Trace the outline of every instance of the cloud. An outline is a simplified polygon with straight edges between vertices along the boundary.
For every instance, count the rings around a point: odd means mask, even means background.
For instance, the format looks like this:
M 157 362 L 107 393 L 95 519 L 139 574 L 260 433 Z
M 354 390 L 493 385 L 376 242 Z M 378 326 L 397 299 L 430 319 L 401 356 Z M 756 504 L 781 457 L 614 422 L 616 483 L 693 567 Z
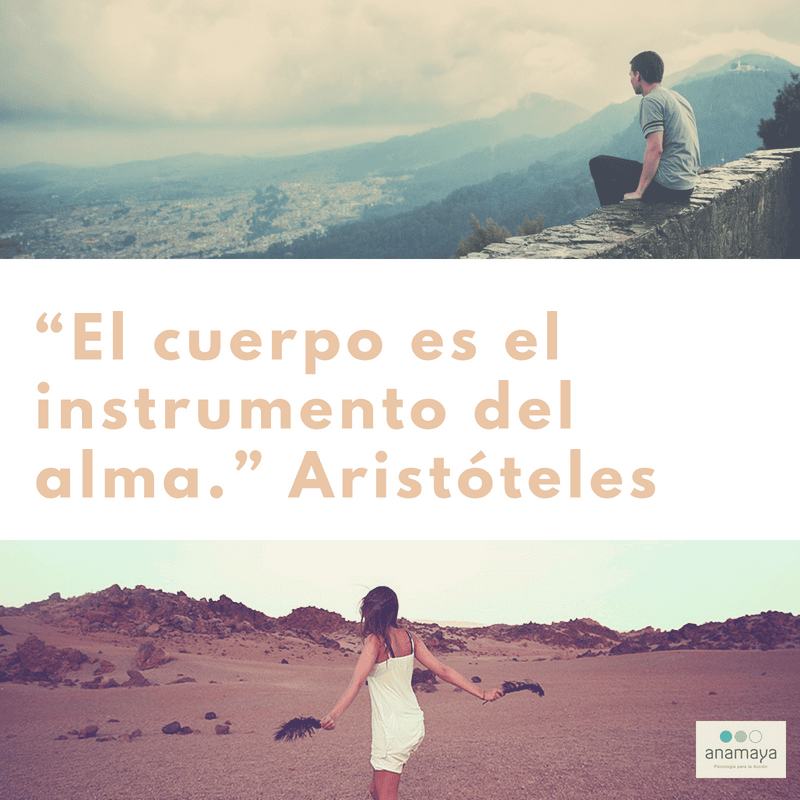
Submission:
M 743 49 L 762 50 L 790 61 L 800 66 L 800 44 L 783 44 L 757 30 L 739 30 L 738 28 L 728 32 L 699 35 L 687 30 L 684 35 L 684 43 L 673 50 L 673 57 L 676 63 L 675 71 L 691 66 L 710 54 L 723 54 L 731 51 Z
M 757 18 L 769 23 L 777 13 L 791 15 L 791 4 L 778 0 L 757 5 L 743 2 L 699 4 L 677 0 L 657 23 L 631 0 L 613 3 L 579 0 L 569 6 L 481 0 L 434 4 L 427 0 L 408 0 L 403 5 L 363 0 L 343 4 L 329 0 L 296 0 L 292 4 L 247 0 L 74 0 L 68 6 L 55 0 L 5 0 L 0 11 L 0 69 L 5 77 L 0 102 L 13 113 L 158 124 L 353 125 L 449 121 L 496 114 L 535 90 L 594 109 L 609 102 L 618 90 L 626 90 L 627 59 L 638 50 L 652 48 L 660 51 L 674 71 L 730 42 L 752 38 L 765 50 L 774 40 L 756 30 Z

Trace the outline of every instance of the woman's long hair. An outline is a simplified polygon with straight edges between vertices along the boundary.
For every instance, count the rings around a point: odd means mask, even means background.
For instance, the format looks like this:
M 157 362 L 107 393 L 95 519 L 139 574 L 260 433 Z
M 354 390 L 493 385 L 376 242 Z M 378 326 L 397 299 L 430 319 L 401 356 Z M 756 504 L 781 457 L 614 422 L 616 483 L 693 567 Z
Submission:
M 391 627 L 397 627 L 397 618 L 399 605 L 397 596 L 393 590 L 385 586 L 380 586 L 373 589 L 362 599 L 360 609 L 361 614 L 360 633 L 363 641 L 370 634 L 377 635 L 389 647 L 388 632 Z

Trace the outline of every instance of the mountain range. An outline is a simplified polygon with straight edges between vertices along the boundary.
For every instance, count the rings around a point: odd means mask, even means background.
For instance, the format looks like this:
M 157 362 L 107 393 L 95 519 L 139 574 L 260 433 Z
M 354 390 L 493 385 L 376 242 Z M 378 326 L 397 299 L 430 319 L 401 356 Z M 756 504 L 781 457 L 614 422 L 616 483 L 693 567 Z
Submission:
M 349 651 L 358 636 L 358 625 L 336 613 L 313 607 L 301 607 L 282 617 L 271 617 L 223 595 L 217 600 L 189 598 L 184 592 L 169 593 L 140 585 L 130 590 L 115 584 L 105 590 L 67 599 L 56 593 L 45 600 L 14 608 L 0 607 L 0 617 L 26 617 L 62 635 L 71 631 L 82 635 L 103 634 L 148 645 L 140 649 L 150 659 L 156 651 L 190 645 L 193 638 L 209 641 L 244 638 L 251 640 L 289 636 L 326 651 Z M 800 645 L 800 616 L 774 611 L 770 611 L 720 622 L 690 623 L 669 632 L 651 628 L 624 632 L 615 631 L 589 618 L 550 623 L 498 624 L 476 627 L 443 627 L 435 623 L 404 620 L 400 623 L 418 635 L 433 652 L 477 653 L 486 650 L 487 644 L 496 648 L 513 645 L 543 649 L 554 658 L 629 655 L 641 653 L 688 650 L 756 650 L 793 649 Z M 39 643 L 3 656 L 0 651 L 0 681 L 39 679 L 41 665 L 34 669 L 29 661 L 32 652 L 47 660 L 53 674 L 62 674 L 61 666 L 76 656 L 73 650 L 58 651 Z M 6 633 L 0 625 L 0 637 Z
M 409 258 L 453 257 L 459 238 L 470 235 L 470 217 L 491 218 L 511 231 L 541 213 L 547 228 L 567 223 L 595 211 L 597 199 L 588 169 L 589 158 L 602 153 L 641 160 L 644 143 L 638 123 L 638 98 L 611 105 L 592 115 L 575 104 L 532 93 L 512 108 L 494 117 L 442 126 L 419 134 L 299 156 L 272 158 L 239 158 L 193 154 L 178 157 L 82 169 L 39 164 L 0 170 L 0 257 L 8 250 L 35 257 Z M 693 105 L 697 119 L 703 167 L 737 159 L 761 146 L 756 132 L 760 119 L 772 117 L 775 95 L 800 67 L 767 54 L 739 51 L 708 57 L 691 68 L 665 78 L 664 85 L 679 90 Z M 231 234 L 235 222 L 243 233 Z

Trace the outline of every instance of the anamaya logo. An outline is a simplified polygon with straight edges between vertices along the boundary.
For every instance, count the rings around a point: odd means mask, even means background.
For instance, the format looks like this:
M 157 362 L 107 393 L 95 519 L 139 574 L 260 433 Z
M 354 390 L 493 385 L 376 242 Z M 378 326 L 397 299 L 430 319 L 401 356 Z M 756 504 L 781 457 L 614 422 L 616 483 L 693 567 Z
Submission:
M 696 778 L 786 778 L 786 721 L 696 721 Z

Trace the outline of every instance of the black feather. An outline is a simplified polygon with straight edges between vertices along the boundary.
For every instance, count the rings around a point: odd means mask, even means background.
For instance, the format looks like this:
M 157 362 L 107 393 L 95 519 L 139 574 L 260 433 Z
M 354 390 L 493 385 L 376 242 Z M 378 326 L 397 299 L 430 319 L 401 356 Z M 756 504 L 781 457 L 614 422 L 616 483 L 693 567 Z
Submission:
M 503 683 L 501 687 L 505 695 L 506 694 L 526 690 L 528 690 L 543 697 L 545 693 L 541 686 L 537 683 L 528 680 L 526 681 L 508 681 Z
M 315 729 L 320 729 L 321 725 L 320 720 L 310 717 L 299 717 L 288 721 L 279 727 L 276 731 L 274 737 L 274 741 L 290 741 L 308 736 L 312 736 Z

